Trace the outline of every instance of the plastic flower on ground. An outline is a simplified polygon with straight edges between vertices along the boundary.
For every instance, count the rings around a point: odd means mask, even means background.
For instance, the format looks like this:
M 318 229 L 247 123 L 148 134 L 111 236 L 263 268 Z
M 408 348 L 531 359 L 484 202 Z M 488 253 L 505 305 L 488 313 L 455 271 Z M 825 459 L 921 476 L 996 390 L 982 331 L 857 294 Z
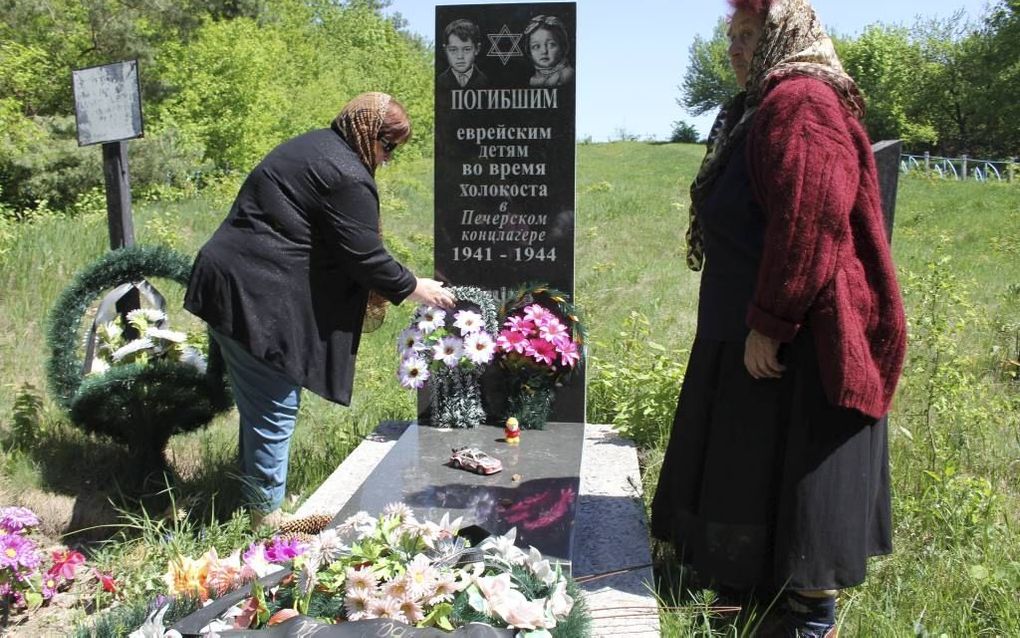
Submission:
M 508 318 L 504 324 L 508 328 L 512 331 L 520 334 L 525 337 L 529 337 L 535 334 L 536 326 L 534 322 L 518 315 L 513 315 Z
M 175 560 L 171 560 L 168 564 L 168 570 L 163 579 L 167 583 L 169 595 L 187 595 L 198 596 L 201 601 L 209 600 L 209 593 L 206 582 L 209 566 L 208 560 L 204 557 L 196 560 L 186 556 L 180 556 Z M 96 575 L 103 583 L 103 587 L 109 591 L 106 580 L 102 580 L 100 572 L 96 571 Z M 113 586 L 112 577 L 110 577 L 110 585 Z
M 368 603 L 370 598 L 370 594 L 369 590 L 362 588 L 348 588 L 344 603 L 344 608 L 349 620 L 353 621 L 365 619 L 368 611 Z
M 153 339 L 157 339 L 174 343 L 182 343 L 186 340 L 187 336 L 185 333 L 168 329 L 163 329 L 155 327 L 148 327 L 145 331 L 145 336 Z
M 118 590 L 117 584 L 112 574 L 106 572 L 102 572 L 97 569 L 93 569 L 93 573 L 102 587 L 103 590 L 108 593 L 116 594 Z M 202 600 L 207 600 L 207 591 L 206 593 L 206 598 L 202 598 Z
M 477 365 L 481 365 L 491 361 L 495 351 L 495 343 L 492 338 L 488 333 L 482 331 L 470 334 L 465 338 L 464 345 L 468 358 Z
M 370 591 L 374 591 L 377 586 L 377 580 L 371 569 L 364 568 L 358 569 L 351 567 L 347 569 L 346 578 L 349 588 L 354 589 L 364 589 Z
M 409 591 L 414 598 L 427 598 L 433 595 L 435 590 L 435 583 L 438 578 L 438 573 L 427 556 L 423 554 L 417 554 L 407 566 L 406 575 L 408 582 Z
M 519 565 L 524 563 L 526 555 L 523 551 L 514 544 L 516 540 L 516 528 L 511 528 L 506 534 L 499 536 L 491 536 L 487 538 L 480 543 L 479 547 L 492 553 L 513 565 Z
M 299 540 L 295 538 L 285 539 L 278 537 L 274 537 L 271 542 L 266 548 L 266 557 L 269 562 L 274 563 L 285 563 L 291 561 L 305 552 L 307 546 Z
M 563 338 L 556 344 L 560 354 L 560 359 L 563 365 L 570 367 L 576 366 L 580 359 L 580 352 L 576 342 L 568 338 Z
M 37 552 L 36 544 L 31 540 L 19 534 L 0 534 L 0 568 L 8 568 L 18 576 L 21 569 L 33 570 L 39 565 L 40 559 Z
M 166 320 L 167 316 L 163 311 L 153 308 L 139 308 L 129 312 L 126 317 L 129 324 L 143 332 L 149 325 L 157 324 Z
M 85 563 L 85 556 L 77 551 L 66 549 L 52 552 L 52 565 L 47 573 L 68 580 L 74 580 L 76 568 Z
M 425 335 L 429 334 L 440 328 L 444 327 L 446 314 L 444 310 L 429 306 L 424 308 L 419 316 L 417 327 Z
M 465 343 L 460 338 L 451 335 L 442 338 L 437 344 L 433 346 L 434 359 L 443 363 L 449 367 L 453 367 L 457 366 L 461 357 L 463 356 Z
M 17 533 L 29 528 L 39 525 L 39 518 L 28 508 L 14 506 L 0 508 L 0 529 L 4 530 L 12 534 Z
M 163 623 L 163 618 L 171 605 L 167 604 L 151 612 L 147 617 L 144 623 L 132 633 L 128 634 L 128 638 L 181 638 L 181 634 L 175 630 L 167 630 Z
M 462 310 L 454 313 L 454 326 L 459 329 L 462 334 L 466 335 L 477 332 L 482 329 L 482 316 L 474 311 L 466 310 Z
M 525 561 L 525 563 L 531 572 L 543 583 L 550 586 L 558 580 L 558 575 L 547 559 L 544 559 L 542 555 L 535 547 L 531 546 Z
M 426 362 L 419 357 L 410 357 L 401 362 L 399 373 L 400 384 L 404 387 L 410 389 L 419 389 L 424 386 L 430 375 Z

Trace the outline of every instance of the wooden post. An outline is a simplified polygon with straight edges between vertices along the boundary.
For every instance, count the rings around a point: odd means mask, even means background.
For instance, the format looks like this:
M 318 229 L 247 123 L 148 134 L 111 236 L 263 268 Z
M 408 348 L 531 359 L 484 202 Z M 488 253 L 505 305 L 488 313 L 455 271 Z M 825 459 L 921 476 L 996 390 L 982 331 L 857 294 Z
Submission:
M 930 152 L 925 150 L 924 157 L 924 161 L 925 173 L 926 175 L 930 173 Z
M 887 239 L 891 242 L 899 174 L 899 159 L 902 147 L 902 140 L 883 140 L 872 145 L 878 175 L 880 192 Z
M 128 168 L 127 145 L 125 141 L 104 143 L 102 147 L 108 218 L 108 224 L 111 250 L 134 246 L 134 236 Z
M 967 154 L 962 154 L 962 180 L 966 182 L 968 175 L 968 158 Z

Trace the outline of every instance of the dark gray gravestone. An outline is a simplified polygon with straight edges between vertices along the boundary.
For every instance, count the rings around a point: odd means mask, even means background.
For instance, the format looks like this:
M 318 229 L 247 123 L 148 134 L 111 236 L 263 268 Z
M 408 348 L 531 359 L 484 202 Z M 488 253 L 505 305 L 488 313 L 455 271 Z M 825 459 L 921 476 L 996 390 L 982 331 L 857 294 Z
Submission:
M 576 3 L 436 6 L 435 186 L 435 266 L 437 278 L 453 284 L 476 286 L 492 291 L 500 303 L 517 287 L 528 282 L 543 282 L 573 295 L 574 279 Z M 557 394 L 551 420 L 579 422 L 585 421 L 584 370 L 580 370 Z M 493 371 L 485 383 L 490 419 L 494 421 L 500 384 Z
M 891 243 L 900 168 L 900 158 L 902 146 L 902 140 L 885 140 L 875 143 L 872 147 L 875 158 L 882 204 L 883 214 L 887 238 Z
M 477 526 L 489 533 L 500 535 L 516 527 L 516 544 L 523 549 L 533 545 L 547 557 L 565 563 L 570 561 L 584 432 L 583 423 L 548 423 L 547 429 L 523 431 L 519 445 L 505 445 L 502 428 L 486 426 L 470 429 L 443 430 L 411 424 L 335 517 L 330 526 L 335 526 L 361 510 L 377 515 L 390 503 L 401 501 L 413 508 L 419 520 L 439 520 L 446 512 L 453 518 L 463 516 L 462 527 Z M 452 448 L 477 447 L 502 462 L 503 471 L 485 477 L 447 465 Z

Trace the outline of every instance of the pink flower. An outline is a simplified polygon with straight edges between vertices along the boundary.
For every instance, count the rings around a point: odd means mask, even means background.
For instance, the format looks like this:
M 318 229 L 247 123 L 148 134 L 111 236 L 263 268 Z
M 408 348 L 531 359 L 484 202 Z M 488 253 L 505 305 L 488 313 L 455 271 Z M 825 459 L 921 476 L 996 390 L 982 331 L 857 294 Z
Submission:
M 540 363 L 544 363 L 550 366 L 554 365 L 557 358 L 557 352 L 553 344 L 540 338 L 531 338 L 525 352 L 529 356 L 533 358 Z
M 51 599 L 57 592 L 61 584 L 60 575 L 48 574 L 44 579 L 43 579 L 41 593 L 44 599 Z
M 511 330 L 503 330 L 499 335 L 496 342 L 499 349 L 504 352 L 515 352 L 524 354 L 528 344 L 528 338 L 519 332 Z
M 548 320 L 548 317 L 553 316 L 551 312 L 539 304 L 536 303 L 526 307 L 524 310 L 524 318 L 538 324 Z
M 269 562 L 278 564 L 285 563 L 304 553 L 306 549 L 306 545 L 296 538 L 287 540 L 282 539 L 278 537 L 274 537 L 272 541 L 266 548 L 266 557 Z
M 563 325 L 560 321 L 551 315 L 551 319 L 543 323 L 539 327 L 539 333 L 542 338 L 552 343 L 556 343 L 557 340 L 568 335 L 567 327 Z
M 512 331 L 519 332 L 522 336 L 529 337 L 534 334 L 536 327 L 534 321 L 526 320 L 517 314 L 508 318 L 504 325 Z
M 580 361 L 580 352 L 575 342 L 568 339 L 563 339 L 557 346 L 562 364 L 572 368 Z
M 52 556 L 53 564 L 46 574 L 53 576 L 58 576 L 66 580 L 74 580 L 76 568 L 85 563 L 85 557 L 80 552 L 72 550 L 65 550 L 52 551 Z
M 102 586 L 103 590 L 109 593 L 117 593 L 117 584 L 112 574 L 99 571 L 100 570 L 94 568 L 93 573 Z

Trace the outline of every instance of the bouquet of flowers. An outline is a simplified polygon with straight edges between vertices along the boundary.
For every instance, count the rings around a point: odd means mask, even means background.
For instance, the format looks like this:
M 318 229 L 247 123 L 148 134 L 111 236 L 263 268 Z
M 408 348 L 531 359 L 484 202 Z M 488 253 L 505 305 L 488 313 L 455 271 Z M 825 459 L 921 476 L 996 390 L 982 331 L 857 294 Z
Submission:
M 291 547 L 289 564 L 293 570 L 274 586 L 254 586 L 249 596 L 222 615 L 207 630 L 260 628 L 284 623 L 299 615 L 327 624 L 379 619 L 415 626 L 451 630 L 472 622 L 484 622 L 494 627 L 515 629 L 525 638 L 573 637 L 584 635 L 589 620 L 583 605 L 575 601 L 577 593 L 572 581 L 534 548 L 526 552 L 514 546 L 515 529 L 503 536 L 487 538 L 474 547 L 457 535 L 461 519 L 451 521 L 447 513 L 439 522 L 419 521 L 404 503 L 393 503 L 375 518 L 362 511 L 335 528 L 329 528 Z M 268 557 L 250 549 L 239 563 L 232 561 L 230 571 L 237 583 L 244 573 L 250 579 L 256 570 L 248 562 L 264 563 Z M 213 570 L 205 570 L 206 582 L 212 578 Z M 213 585 L 208 583 L 201 586 L 207 592 Z
M 194 366 L 199 372 L 205 373 L 206 358 L 195 344 L 201 340 L 196 336 L 168 329 L 166 313 L 156 308 L 140 308 L 127 313 L 126 317 L 119 315 L 111 321 L 101 323 L 96 326 L 96 344 L 95 355 L 89 370 L 90 374 L 99 374 L 107 371 L 113 366 L 134 363 L 144 363 L 166 357 L 172 358 Z
M 401 332 L 398 342 L 399 366 L 398 377 L 402 387 L 417 390 L 428 384 L 432 396 L 431 424 L 438 427 L 473 427 L 484 421 L 485 413 L 482 406 L 479 379 L 486 366 L 493 360 L 496 348 L 495 337 L 497 318 L 495 302 L 490 294 L 477 288 L 463 287 L 449 288 L 460 304 L 465 302 L 478 310 L 463 308 L 450 313 L 430 306 L 420 306 L 416 311 L 408 328 Z
M 555 387 L 565 381 L 582 362 L 584 355 L 584 329 L 576 310 L 569 302 L 567 294 L 540 284 L 522 288 L 504 307 L 502 329 L 497 338 L 500 364 L 507 373 L 509 389 L 506 417 L 516 418 L 522 428 L 529 429 L 540 429 L 544 427 L 551 409 Z

